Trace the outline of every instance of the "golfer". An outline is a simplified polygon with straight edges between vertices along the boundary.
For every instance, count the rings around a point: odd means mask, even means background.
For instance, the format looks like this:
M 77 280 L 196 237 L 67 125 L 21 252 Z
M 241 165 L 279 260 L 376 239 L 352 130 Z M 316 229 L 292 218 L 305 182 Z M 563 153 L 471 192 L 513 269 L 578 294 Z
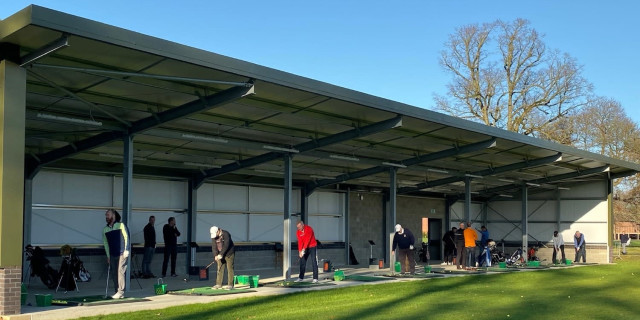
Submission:
M 318 276 L 317 247 L 317 243 L 313 229 L 302 221 L 298 221 L 296 225 L 297 229 L 296 236 L 297 234 L 299 256 L 300 260 L 300 269 L 299 278 L 294 282 L 301 282 L 303 281 L 306 268 L 307 259 L 311 256 L 313 276 L 312 283 L 318 283 Z
M 165 247 L 164 252 L 164 256 L 162 268 L 162 278 L 166 277 L 166 273 L 170 257 L 171 261 L 171 277 L 177 277 L 176 271 L 177 247 L 177 237 L 180 236 L 180 232 L 178 231 L 174 217 L 168 218 L 168 223 L 164 225 L 163 230 L 163 235 Z
M 574 262 L 578 263 L 581 256 L 583 261 L 581 262 L 586 263 L 586 244 L 584 235 L 580 231 L 576 231 L 574 237 L 574 245 L 576 253 Z
M 117 210 L 112 209 L 108 209 L 105 214 L 106 225 L 103 230 L 103 241 L 109 267 L 109 276 L 113 278 L 115 288 L 117 288 L 116 292 L 111 298 L 118 299 L 124 298 L 124 295 L 127 265 L 131 247 L 128 231 L 124 224 L 116 221 Z
M 392 247 L 392 251 L 395 253 L 398 248 L 398 252 L 396 256 L 398 260 L 401 264 L 402 269 L 402 273 L 406 273 L 415 274 L 415 258 L 413 252 L 415 240 L 414 236 L 410 230 L 406 228 L 403 228 L 400 224 L 396 224 L 395 229 L 396 233 L 394 234 Z
M 234 245 L 229 232 L 213 225 L 210 229 L 210 233 L 212 241 L 212 249 L 213 255 L 217 264 L 217 270 L 216 285 L 211 288 L 214 289 L 221 289 L 224 275 L 225 265 L 227 270 L 227 285 L 223 288 L 230 291 L 234 286 L 234 258 L 235 254 Z
M 557 264 L 557 256 L 558 252 L 561 252 L 561 256 L 562 258 L 561 263 L 565 263 L 566 259 L 564 248 L 564 242 L 562 237 L 563 236 L 558 234 L 558 231 L 554 231 L 552 241 L 553 241 L 554 249 L 552 256 L 552 260 L 553 264 Z
M 143 278 L 156 278 L 153 274 L 150 269 L 150 264 L 152 260 L 154 253 L 156 245 L 156 236 L 154 224 L 155 224 L 155 216 L 149 216 L 149 221 L 147 225 L 143 228 L 144 240 L 144 254 L 143 258 L 142 267 Z

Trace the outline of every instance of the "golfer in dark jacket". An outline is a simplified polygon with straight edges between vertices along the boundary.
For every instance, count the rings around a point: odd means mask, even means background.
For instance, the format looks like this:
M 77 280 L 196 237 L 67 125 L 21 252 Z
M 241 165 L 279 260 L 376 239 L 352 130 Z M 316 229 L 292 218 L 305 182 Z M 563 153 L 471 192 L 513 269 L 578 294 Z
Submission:
M 152 260 L 154 253 L 156 245 L 156 236 L 154 224 L 155 224 L 155 217 L 150 215 L 148 224 L 144 227 L 143 231 L 144 237 L 144 253 L 143 257 L 142 268 L 143 278 L 148 278 L 155 277 L 151 272 L 150 268 L 150 264 Z
M 169 258 L 171 258 L 171 276 L 176 278 L 177 274 L 175 272 L 176 265 L 177 251 L 177 237 L 181 235 L 176 226 L 175 218 L 171 216 L 168 220 L 168 224 L 165 224 L 163 228 L 163 234 L 165 246 L 164 256 L 162 270 L 162 277 L 166 277 L 167 266 Z
M 399 223 L 395 227 L 396 232 L 393 239 L 393 244 L 392 248 L 393 252 L 396 252 L 396 248 L 398 248 L 397 258 L 401 264 L 403 273 L 408 272 L 411 274 L 415 274 L 415 258 L 413 254 L 413 251 L 415 239 L 413 235 L 409 229 L 403 228 Z
M 444 250 L 445 252 L 444 257 L 444 261 L 441 265 L 448 265 L 449 263 L 453 263 L 453 260 L 456 246 L 454 241 L 456 228 L 452 227 L 451 231 L 446 232 L 442 239 L 444 242 Z
M 216 284 L 212 289 L 221 289 L 224 275 L 225 264 L 227 271 L 227 285 L 223 288 L 228 290 L 233 289 L 234 285 L 234 245 L 229 232 L 220 228 L 214 226 L 210 228 L 210 233 L 212 241 L 212 252 L 218 266 L 217 271 Z
M 461 269 L 465 265 L 466 259 L 464 256 L 465 241 L 464 232 L 465 225 L 461 222 L 459 225 L 459 227 L 455 232 L 454 241 L 455 239 L 455 244 L 457 252 L 456 257 L 456 261 L 457 269 Z

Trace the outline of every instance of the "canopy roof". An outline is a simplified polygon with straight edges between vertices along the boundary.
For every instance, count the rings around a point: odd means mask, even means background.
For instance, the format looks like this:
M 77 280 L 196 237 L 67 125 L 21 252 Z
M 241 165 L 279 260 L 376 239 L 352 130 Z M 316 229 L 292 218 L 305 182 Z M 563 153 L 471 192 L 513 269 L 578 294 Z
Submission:
M 549 189 L 608 172 L 614 178 L 634 174 L 640 170 L 638 165 L 445 115 L 167 41 L 37 6 L 30 6 L 0 22 L 0 42 L 5 43 L 5 57 L 12 47 L 20 52 L 14 60 L 27 68 L 26 170 L 31 176 L 44 167 L 110 172 L 122 172 L 123 136 L 134 134 L 134 172 L 138 174 L 191 178 L 200 183 L 209 179 L 246 182 L 275 182 L 282 178 L 282 153 L 293 153 L 293 180 L 309 190 L 338 183 L 368 190 L 382 190 L 389 186 L 389 168 L 397 168 L 399 193 L 420 193 L 438 196 L 457 195 L 464 192 L 464 179 L 472 179 L 472 195 L 483 198 L 509 195 L 525 183 L 534 188 Z

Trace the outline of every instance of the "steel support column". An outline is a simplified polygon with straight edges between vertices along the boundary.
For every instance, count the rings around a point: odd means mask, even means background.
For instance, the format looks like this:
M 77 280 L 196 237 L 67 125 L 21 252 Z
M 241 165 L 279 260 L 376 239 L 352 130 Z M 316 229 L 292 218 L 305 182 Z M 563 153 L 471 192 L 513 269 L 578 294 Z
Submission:
M 528 187 L 526 183 L 523 183 L 521 189 L 522 187 L 521 210 L 522 210 L 521 215 L 521 220 L 522 228 L 521 226 L 522 234 L 522 249 L 523 251 L 522 256 L 525 262 L 528 260 L 527 254 L 528 250 L 528 213 L 527 215 L 528 209 Z
M 392 254 L 392 247 L 393 239 L 395 232 L 394 228 L 397 222 L 397 168 L 389 168 L 389 176 L 390 180 L 389 189 L 389 218 L 387 226 L 387 230 L 386 234 L 388 235 L 387 243 L 389 244 L 389 263 L 392 274 L 394 273 L 394 268 L 396 256 Z
M 197 252 L 195 257 L 192 256 L 191 249 L 191 242 L 195 242 L 195 237 L 197 210 L 197 189 L 195 186 L 195 180 L 191 178 L 188 182 L 187 217 L 187 237 L 186 241 L 187 247 L 186 262 L 185 260 L 186 269 L 185 269 L 188 274 L 189 270 L 188 268 L 192 266 L 191 261 L 192 259 L 197 260 Z
M 23 239 L 22 248 L 24 248 L 31 243 L 32 211 L 33 182 L 33 180 L 25 178 L 24 181 L 24 186 L 23 225 Z M 25 268 L 28 264 L 23 261 L 23 279 L 25 279 L 25 272 L 28 272 Z
M 561 233 L 561 193 L 559 189 L 556 189 L 556 232 L 557 230 L 560 235 Z
M 351 195 L 350 189 L 348 189 L 345 197 L 344 214 L 343 216 L 344 220 L 344 224 L 345 258 L 345 265 L 350 265 L 350 230 L 349 217 L 350 209 L 349 211 L 350 201 L 350 193 Z
M 301 191 L 301 197 L 300 199 L 301 203 L 300 210 L 301 208 L 300 216 L 300 220 L 301 220 L 306 224 L 310 223 L 309 222 L 308 217 L 309 213 L 308 202 L 310 194 L 307 191 L 304 187 Z
M 133 176 L 133 135 L 128 135 L 123 138 L 124 145 L 123 148 L 123 166 L 122 189 L 123 193 L 122 204 L 122 222 L 129 228 L 129 223 L 131 220 L 132 200 Z M 130 291 L 131 256 L 130 254 L 127 265 L 125 280 L 125 290 Z M 128 240 L 132 240 L 130 236 Z
M 613 181 L 610 172 L 607 177 L 607 195 L 608 217 L 608 249 L 609 247 L 608 261 L 610 264 L 613 260 L 613 252 L 615 233 L 615 223 L 613 203 L 614 202 L 613 195 L 613 191 L 614 189 L 613 185 Z
M 291 252 L 292 248 L 291 243 L 291 219 L 292 197 L 292 155 L 287 153 L 283 155 L 284 169 L 284 220 L 283 225 L 284 229 L 283 234 L 283 266 L 282 268 L 284 281 L 291 278 Z
M 471 180 L 468 176 L 464 179 L 465 185 L 464 216 L 464 221 L 465 225 L 470 222 L 471 222 L 471 215 L 470 211 L 471 203 Z

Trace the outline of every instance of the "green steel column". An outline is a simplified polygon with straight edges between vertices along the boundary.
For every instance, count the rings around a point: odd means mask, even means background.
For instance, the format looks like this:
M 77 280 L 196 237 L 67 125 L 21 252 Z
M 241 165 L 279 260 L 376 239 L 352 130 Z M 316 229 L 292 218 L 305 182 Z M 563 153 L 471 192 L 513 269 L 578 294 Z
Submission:
M 291 228 L 292 194 L 292 170 L 293 166 L 292 161 L 292 156 L 289 154 L 283 154 L 284 170 L 284 200 L 283 233 L 283 264 L 282 268 L 284 281 L 291 278 L 291 252 L 292 248 L 291 243 Z
M 9 267 L 21 267 L 22 261 L 23 221 L 24 189 L 24 164 L 26 89 L 26 71 L 11 61 L 3 60 L 0 64 L 0 160 L 1 165 L 0 172 L 0 268 Z
M 613 192 L 613 180 L 611 179 L 610 172 L 607 180 L 607 194 L 608 216 L 608 248 L 609 246 L 608 262 L 613 262 L 613 254 L 615 231 L 615 225 L 614 210 L 613 203 L 614 205 Z

